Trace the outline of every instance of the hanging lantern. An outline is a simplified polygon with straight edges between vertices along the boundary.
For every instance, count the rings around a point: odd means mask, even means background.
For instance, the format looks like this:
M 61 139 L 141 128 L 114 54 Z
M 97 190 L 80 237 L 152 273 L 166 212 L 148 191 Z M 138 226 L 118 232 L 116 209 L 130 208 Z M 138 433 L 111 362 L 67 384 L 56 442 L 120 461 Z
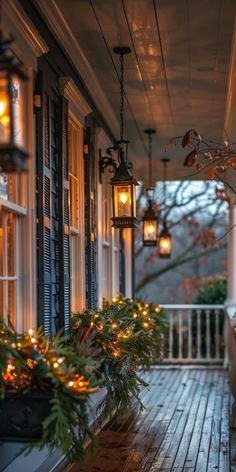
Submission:
M 142 219 L 143 229 L 143 246 L 149 246 L 149 247 L 158 245 L 157 244 L 158 230 L 158 219 L 156 214 L 153 208 L 152 201 L 152 199 L 149 192 L 153 192 L 154 188 L 150 188 L 146 190 L 146 191 L 149 196 L 148 203 L 148 207 L 146 210 Z
M 172 245 L 172 240 L 171 235 L 168 230 L 167 224 L 165 218 L 164 219 L 163 228 L 160 234 L 159 239 L 159 257 L 162 258 L 169 258 L 171 257 Z M 171 162 L 169 158 L 166 157 L 161 159 L 161 161 L 163 164 L 163 178 L 164 176 L 163 185 L 164 205 L 166 204 L 166 188 L 167 170 L 166 168 L 168 163 Z
M 125 159 L 124 152 L 123 148 L 119 148 L 119 166 L 116 168 L 114 177 L 111 180 L 112 189 L 113 211 L 113 218 L 112 216 L 113 227 L 118 228 L 133 228 L 137 226 L 136 211 L 136 186 L 138 184 L 134 176 L 130 172 Z
M 26 159 L 28 155 L 25 149 L 25 119 L 23 115 L 24 111 L 23 108 L 22 91 L 23 83 L 27 78 L 26 74 L 22 71 L 20 61 L 9 51 L 9 45 L 14 41 L 12 37 L 6 38 L 0 29 L 0 172 L 14 172 L 20 170 L 26 170 Z
M 171 234 L 169 233 L 166 221 L 164 221 L 163 228 L 159 236 L 159 257 L 162 258 L 171 258 L 172 242 Z
M 120 56 L 120 140 L 116 142 L 114 146 L 107 149 L 107 155 L 102 156 L 100 151 L 99 163 L 100 175 L 100 182 L 101 180 L 101 176 L 107 167 L 113 168 L 114 176 L 111 180 L 112 189 L 113 211 L 113 215 L 112 220 L 114 228 L 133 228 L 137 226 L 136 211 L 136 186 L 138 183 L 131 172 L 132 164 L 128 160 L 128 141 L 124 140 L 123 133 L 123 122 L 124 100 L 124 82 L 123 73 L 124 67 L 123 63 L 124 55 L 131 52 L 130 47 L 115 47 L 114 52 Z M 112 154 L 113 151 L 117 152 L 118 160 L 118 166 Z
M 152 175 L 152 134 L 156 133 L 155 129 L 148 128 L 144 132 L 148 134 L 149 144 L 149 150 L 148 154 L 149 160 L 149 188 L 146 189 L 146 194 L 148 201 L 148 207 L 142 219 L 143 229 L 143 246 L 157 246 L 157 239 L 158 225 L 157 216 L 153 208 L 153 196 L 155 188 L 151 187 Z

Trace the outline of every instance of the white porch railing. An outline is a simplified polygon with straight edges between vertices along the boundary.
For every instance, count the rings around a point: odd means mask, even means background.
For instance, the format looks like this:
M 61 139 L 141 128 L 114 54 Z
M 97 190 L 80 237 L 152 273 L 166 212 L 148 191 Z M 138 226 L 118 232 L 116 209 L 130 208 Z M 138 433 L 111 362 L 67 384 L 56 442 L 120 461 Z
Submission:
M 161 305 L 165 310 L 167 315 L 168 327 L 166 338 L 166 345 L 164 357 L 164 363 L 173 364 L 223 364 L 225 354 L 224 331 L 224 318 L 225 316 L 224 305 Z

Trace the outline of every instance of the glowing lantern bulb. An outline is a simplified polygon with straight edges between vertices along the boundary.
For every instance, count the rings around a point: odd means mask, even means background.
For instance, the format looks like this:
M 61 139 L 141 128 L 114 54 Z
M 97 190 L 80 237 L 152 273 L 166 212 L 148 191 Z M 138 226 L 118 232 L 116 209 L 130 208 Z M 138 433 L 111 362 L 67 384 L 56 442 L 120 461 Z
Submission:
M 150 235 L 154 234 L 155 230 L 155 228 L 153 224 L 149 224 L 148 227 L 148 231 L 149 235 Z
M 123 192 L 119 195 L 121 196 L 119 197 L 122 204 L 126 204 L 128 199 L 127 194 Z
M 7 107 L 7 103 L 6 100 L 0 98 L 0 118 L 1 118 L 5 115 Z

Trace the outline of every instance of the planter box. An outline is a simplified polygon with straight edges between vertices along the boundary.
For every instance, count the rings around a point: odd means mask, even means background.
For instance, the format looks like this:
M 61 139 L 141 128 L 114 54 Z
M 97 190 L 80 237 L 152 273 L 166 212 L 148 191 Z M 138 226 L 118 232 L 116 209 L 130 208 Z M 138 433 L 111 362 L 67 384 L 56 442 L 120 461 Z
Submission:
M 49 402 L 53 395 L 46 393 L 36 392 L 23 395 L 24 394 L 7 393 L 3 401 L 0 401 L 0 439 L 11 441 L 27 441 L 25 442 L 34 441 L 41 438 L 42 431 L 42 422 L 50 413 L 51 406 Z

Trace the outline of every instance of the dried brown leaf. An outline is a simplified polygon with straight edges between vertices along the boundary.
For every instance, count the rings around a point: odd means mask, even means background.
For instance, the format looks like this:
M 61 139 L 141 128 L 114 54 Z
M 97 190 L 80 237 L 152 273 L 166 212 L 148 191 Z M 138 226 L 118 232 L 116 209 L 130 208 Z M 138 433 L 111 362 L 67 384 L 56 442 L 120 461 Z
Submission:
M 236 169 L 236 156 L 229 156 L 231 157 L 227 158 L 227 166 L 228 164 L 231 168 Z
M 207 175 L 208 175 L 208 179 L 210 180 L 214 180 L 215 178 L 215 169 L 214 167 L 210 167 L 208 170 Z
M 192 167 L 197 157 L 197 154 L 196 150 L 194 150 L 190 152 L 186 157 L 184 161 L 184 164 L 183 165 L 187 167 Z
M 199 136 L 197 132 L 193 129 L 191 129 L 187 131 L 183 137 L 182 141 L 182 145 L 183 149 L 185 147 L 192 147 L 192 142 L 191 135 L 193 134 L 197 137 L 199 138 Z

